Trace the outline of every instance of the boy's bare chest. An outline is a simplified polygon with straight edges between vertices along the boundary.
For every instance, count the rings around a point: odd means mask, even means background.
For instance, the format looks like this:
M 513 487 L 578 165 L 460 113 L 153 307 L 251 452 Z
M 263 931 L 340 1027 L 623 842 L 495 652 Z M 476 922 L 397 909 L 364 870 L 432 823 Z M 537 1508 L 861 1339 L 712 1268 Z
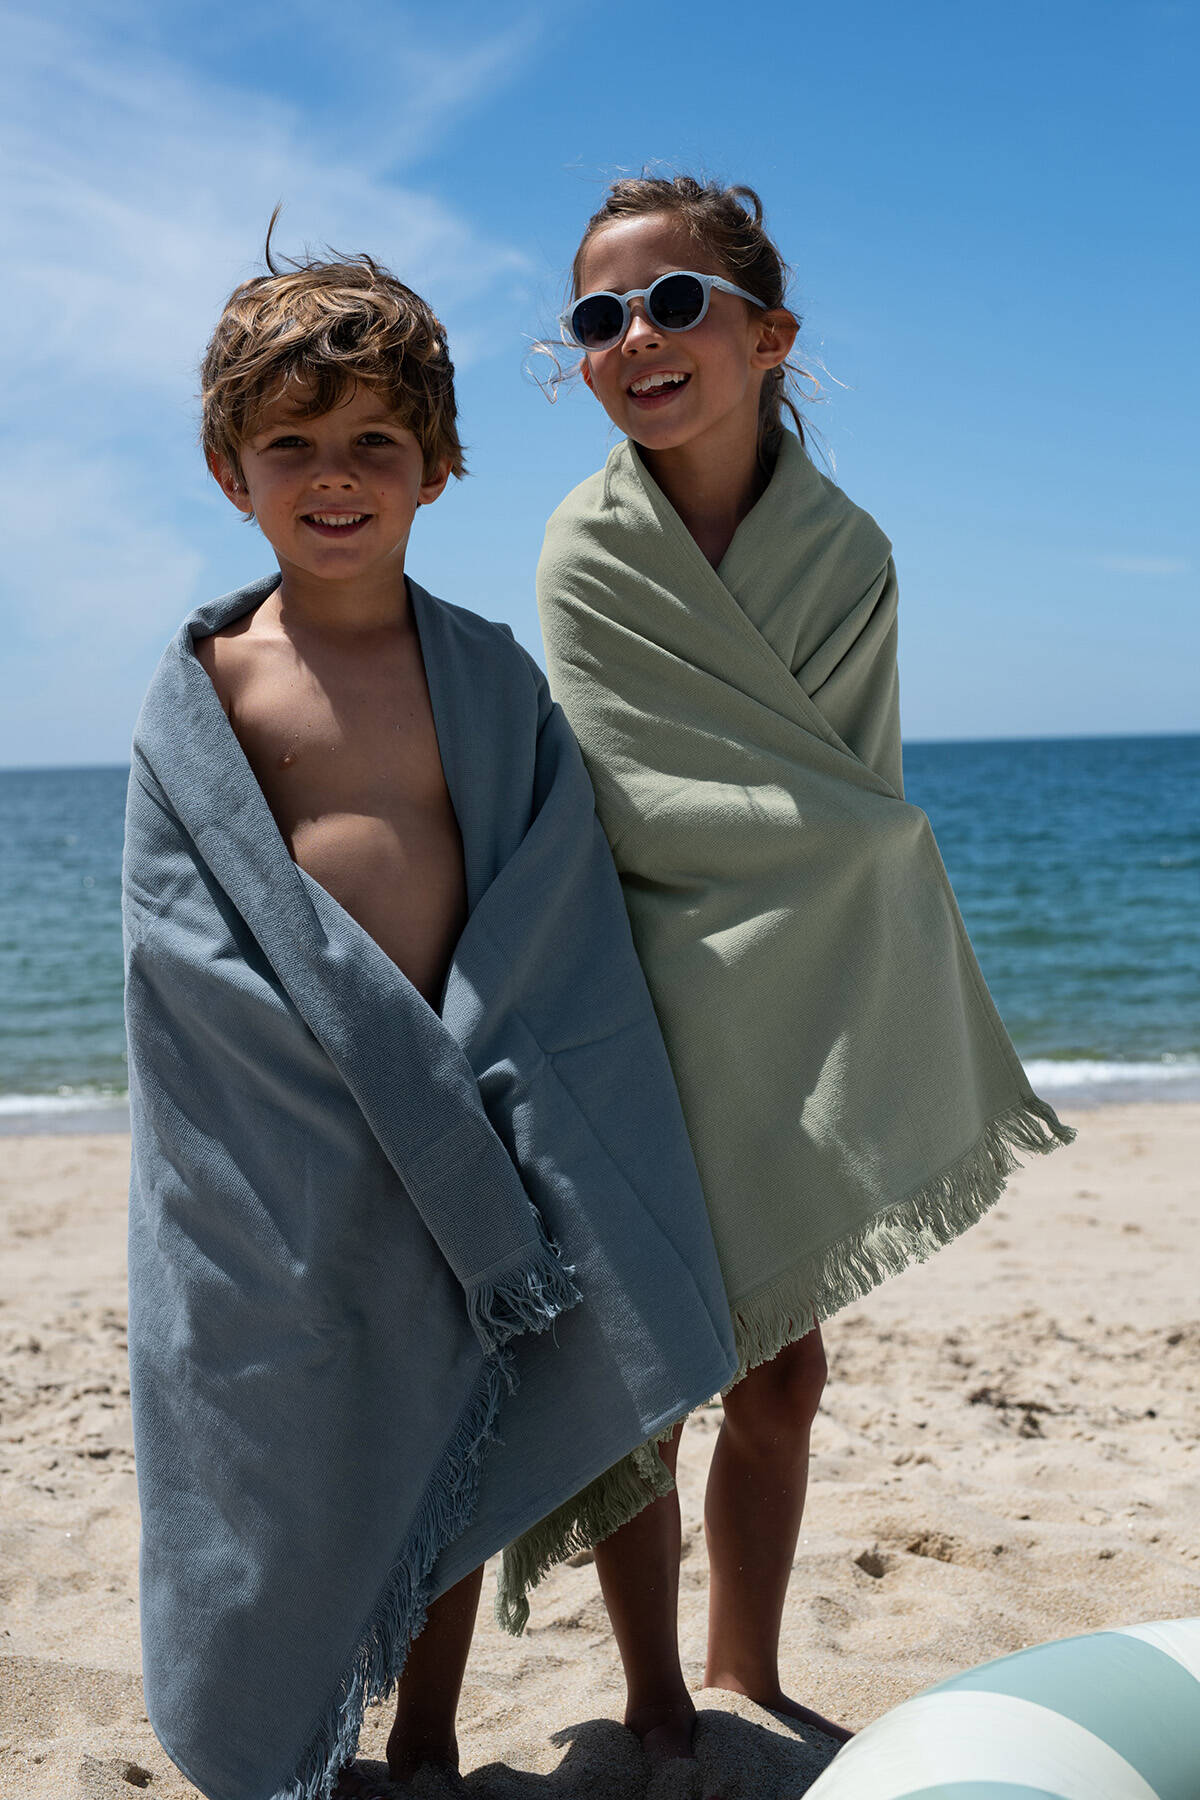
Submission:
M 445 779 L 423 665 L 413 639 L 412 653 L 391 648 L 371 657 L 325 659 L 318 668 L 271 646 L 230 694 L 229 718 L 294 860 L 325 888 L 372 936 L 433 1004 L 467 913 L 462 841 Z
M 280 659 L 280 665 L 247 684 L 231 710 L 231 721 L 285 837 L 300 825 L 333 814 L 361 814 L 404 827 L 422 812 L 451 809 L 427 686 L 419 658 L 392 653 L 381 657 L 332 662 L 314 670 L 295 659 Z

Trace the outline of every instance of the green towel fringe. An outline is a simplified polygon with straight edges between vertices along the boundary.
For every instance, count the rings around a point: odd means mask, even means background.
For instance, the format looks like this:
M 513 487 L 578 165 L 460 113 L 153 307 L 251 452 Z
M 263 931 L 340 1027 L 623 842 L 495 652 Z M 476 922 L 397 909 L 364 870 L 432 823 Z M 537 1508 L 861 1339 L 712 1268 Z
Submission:
M 366 1707 L 389 1697 L 404 1666 L 411 1643 L 425 1624 L 432 1570 L 442 1550 L 464 1532 L 474 1516 L 484 1455 L 495 1436 L 495 1421 L 503 1401 L 517 1387 L 508 1352 L 500 1351 L 486 1359 L 473 1393 L 452 1434 L 383 1591 L 364 1627 L 340 1682 L 321 1721 L 289 1779 L 280 1788 L 274 1800 L 329 1800 L 339 1772 L 355 1755 Z
M 525 1629 L 530 1610 L 527 1595 L 553 1567 L 570 1556 L 589 1551 L 638 1514 L 653 1501 L 674 1490 L 673 1479 L 653 1441 L 637 1448 L 504 1549 L 497 1585 L 494 1616 L 508 1634 L 519 1637 Z
M 1076 1136 L 1044 1101 L 1027 1091 L 1020 1102 L 990 1121 L 972 1147 L 953 1164 L 902 1201 L 895 1203 L 859 1232 L 831 1246 L 817 1266 L 793 1272 L 760 1289 L 732 1309 L 739 1368 L 732 1385 L 818 1324 L 916 1261 L 922 1261 L 960 1235 L 995 1203 L 1018 1162 L 1017 1152 L 1045 1154 Z M 639 1447 L 504 1550 L 495 1601 L 496 1620 L 506 1632 L 519 1637 L 529 1618 L 528 1594 L 556 1564 L 593 1547 L 673 1488 L 674 1483 L 653 1441 Z
M 796 1270 L 760 1289 L 731 1309 L 739 1367 L 731 1387 L 752 1369 L 774 1358 L 780 1350 L 911 1264 L 925 1260 L 973 1225 L 997 1201 L 1018 1162 L 1017 1151 L 1042 1155 L 1075 1139 L 1075 1130 L 1062 1124 L 1050 1106 L 1028 1091 L 1019 1103 L 990 1121 L 968 1152 L 909 1196 L 887 1208 L 856 1233 L 831 1245 L 815 1265 Z

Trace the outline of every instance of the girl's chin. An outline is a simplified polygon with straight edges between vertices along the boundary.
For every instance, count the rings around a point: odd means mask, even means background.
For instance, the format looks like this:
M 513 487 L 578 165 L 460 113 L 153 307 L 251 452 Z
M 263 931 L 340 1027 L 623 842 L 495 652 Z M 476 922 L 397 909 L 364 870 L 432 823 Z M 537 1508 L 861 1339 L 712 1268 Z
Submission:
M 670 429 L 665 423 L 657 429 L 647 421 L 634 421 L 628 429 L 627 435 L 642 449 L 651 452 L 663 453 L 684 448 L 695 440 L 701 433 L 683 428 Z

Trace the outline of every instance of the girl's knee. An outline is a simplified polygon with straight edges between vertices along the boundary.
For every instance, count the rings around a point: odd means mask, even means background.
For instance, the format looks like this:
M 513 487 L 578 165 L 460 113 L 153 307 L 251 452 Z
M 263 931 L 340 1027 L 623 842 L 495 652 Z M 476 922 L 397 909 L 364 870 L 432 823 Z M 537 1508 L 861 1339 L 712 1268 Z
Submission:
M 827 1378 L 827 1362 L 819 1331 L 815 1329 L 805 1337 L 785 1347 L 773 1360 L 754 1369 L 725 1396 L 725 1410 L 727 1423 L 737 1436 L 750 1439 L 768 1449 L 784 1440 L 805 1441 L 814 1421 Z

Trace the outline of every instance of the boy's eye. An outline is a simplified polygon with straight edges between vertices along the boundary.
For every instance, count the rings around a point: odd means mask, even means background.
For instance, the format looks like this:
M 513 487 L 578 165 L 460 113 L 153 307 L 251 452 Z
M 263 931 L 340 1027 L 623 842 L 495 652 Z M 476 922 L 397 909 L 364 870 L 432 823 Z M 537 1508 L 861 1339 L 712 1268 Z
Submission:
M 287 448 L 302 444 L 304 439 L 295 434 L 289 434 L 272 439 L 267 448 Z
M 390 445 L 395 441 L 385 432 L 372 431 L 362 434 L 360 441 L 373 445 L 384 444 Z

